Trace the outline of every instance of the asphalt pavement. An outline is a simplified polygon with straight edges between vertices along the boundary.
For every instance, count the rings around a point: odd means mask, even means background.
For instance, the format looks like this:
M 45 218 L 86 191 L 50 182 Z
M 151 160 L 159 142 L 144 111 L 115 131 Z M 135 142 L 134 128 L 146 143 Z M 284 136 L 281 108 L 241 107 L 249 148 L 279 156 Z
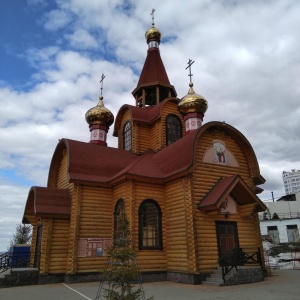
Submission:
M 263 282 L 232 286 L 219 287 L 215 286 L 197 285 L 190 285 L 168 282 L 144 283 L 143 288 L 147 299 L 154 295 L 154 300 L 226 300 L 230 299 L 239 300 L 258 300 L 262 299 L 279 300 L 300 300 L 300 270 L 272 270 L 272 275 L 265 278 Z M 48 300 L 94 300 L 99 286 L 99 282 L 90 282 L 92 283 L 68 284 L 61 283 L 59 284 L 52 284 L 5 288 L 0 289 L 0 300 L 33 300 L 37 299 Z

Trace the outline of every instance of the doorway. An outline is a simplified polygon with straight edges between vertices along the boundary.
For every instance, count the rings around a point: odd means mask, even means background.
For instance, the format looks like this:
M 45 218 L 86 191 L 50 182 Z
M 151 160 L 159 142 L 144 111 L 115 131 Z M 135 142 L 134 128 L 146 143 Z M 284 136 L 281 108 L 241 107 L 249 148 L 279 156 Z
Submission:
M 299 233 L 297 225 L 287 225 L 287 230 L 288 242 L 291 243 L 299 243 L 300 240 Z
M 277 226 L 267 226 L 268 231 L 268 235 L 271 237 L 272 241 L 273 244 L 276 245 L 280 244 L 280 239 L 279 232 Z
M 237 222 L 233 222 L 229 221 L 228 222 L 216 221 L 216 225 L 217 235 L 218 245 L 219 259 L 220 265 L 225 264 L 226 264 L 229 259 L 231 260 L 232 258 L 229 254 L 232 250 L 236 248 L 237 250 L 239 247 L 238 235 L 237 226 Z M 228 256 L 228 260 L 225 258 Z
M 35 251 L 34 266 L 35 268 L 39 268 L 40 263 L 41 249 L 42 239 L 43 225 L 38 225 L 37 232 L 36 246 Z

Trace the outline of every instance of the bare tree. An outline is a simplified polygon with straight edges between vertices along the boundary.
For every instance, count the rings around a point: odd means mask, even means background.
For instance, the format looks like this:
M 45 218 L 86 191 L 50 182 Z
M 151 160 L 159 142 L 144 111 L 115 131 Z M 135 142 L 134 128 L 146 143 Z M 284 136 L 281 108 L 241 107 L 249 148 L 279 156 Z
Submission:
M 12 238 L 11 237 L 10 246 L 12 246 L 15 244 L 28 244 L 31 242 L 32 232 L 32 226 L 30 225 L 22 224 L 20 223 L 16 225 L 16 231 Z

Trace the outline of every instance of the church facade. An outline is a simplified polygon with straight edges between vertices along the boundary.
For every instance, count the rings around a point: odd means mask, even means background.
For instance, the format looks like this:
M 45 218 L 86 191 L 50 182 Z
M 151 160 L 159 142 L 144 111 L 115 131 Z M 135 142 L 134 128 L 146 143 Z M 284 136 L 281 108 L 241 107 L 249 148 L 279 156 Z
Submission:
M 244 135 L 235 128 L 223 122 L 216 121 L 202 124 L 207 107 L 207 99 L 195 93 L 192 82 L 190 82 L 188 94 L 180 100 L 177 96 L 175 88 L 170 83 L 159 52 L 161 33 L 153 24 L 146 34 L 148 52 L 137 86 L 132 92 L 136 105 L 123 105 L 115 118 L 105 106 L 101 95 L 98 105 L 90 109 L 86 114 L 91 136 L 88 143 L 62 138 L 55 149 L 49 170 L 47 187 L 32 187 L 29 192 L 22 221 L 33 226 L 31 253 L 35 266 L 39 268 L 40 281 L 68 282 L 95 279 L 103 269 L 107 258 L 106 252 L 112 243 L 120 212 L 124 209 L 129 220 L 133 247 L 137 255 L 137 260 L 145 281 L 166 280 L 188 283 L 199 283 L 220 264 L 222 257 L 235 248 L 245 248 L 262 249 L 258 213 L 265 210 L 265 206 L 256 195 L 262 191 L 259 187 L 265 180 L 260 174 L 259 166 L 253 149 Z M 118 138 L 118 149 L 106 145 L 106 134 L 114 121 L 113 135 Z

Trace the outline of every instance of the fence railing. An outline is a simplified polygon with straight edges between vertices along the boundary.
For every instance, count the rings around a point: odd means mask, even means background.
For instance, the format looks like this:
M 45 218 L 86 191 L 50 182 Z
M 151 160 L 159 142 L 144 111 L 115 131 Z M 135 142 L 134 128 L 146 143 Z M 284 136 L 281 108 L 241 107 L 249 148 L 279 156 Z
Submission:
M 24 268 L 33 267 L 34 265 L 34 259 L 30 259 L 30 253 L 26 252 L 19 252 L 15 253 L 7 252 L 0 255 L 0 274 L 9 269 L 16 268 Z
M 271 214 L 271 213 L 266 212 L 258 217 L 260 221 L 268 220 L 285 219 L 300 218 L 300 212 L 296 212 L 282 213 L 275 213 Z
M 234 268 L 237 270 L 238 266 L 253 265 L 260 265 L 262 268 L 262 259 L 261 255 L 260 248 L 235 248 L 230 251 L 226 253 L 223 257 L 219 259 L 218 263 L 222 268 L 222 277 L 225 284 L 225 278 L 228 273 Z

